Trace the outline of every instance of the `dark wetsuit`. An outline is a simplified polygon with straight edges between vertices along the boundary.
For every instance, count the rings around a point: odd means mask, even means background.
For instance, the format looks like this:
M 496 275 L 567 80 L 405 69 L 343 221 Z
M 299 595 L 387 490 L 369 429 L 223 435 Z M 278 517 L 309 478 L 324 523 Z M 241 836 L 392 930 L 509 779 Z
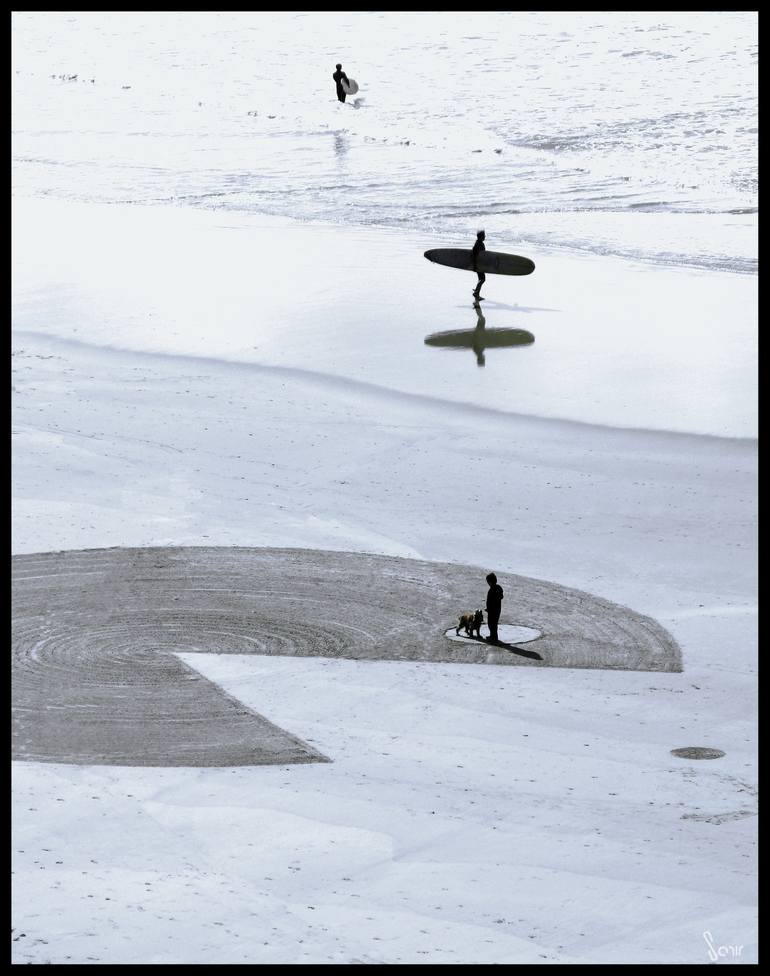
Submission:
M 345 83 L 349 83 L 349 78 L 340 68 L 333 73 L 333 79 L 335 80 L 338 100 L 345 103 L 346 98 L 346 94 L 340 82 L 344 79 Z
M 478 278 L 478 283 L 475 292 L 478 296 L 480 292 L 481 287 L 485 280 L 485 276 L 483 272 L 478 271 L 477 262 L 479 253 L 486 250 L 484 242 L 478 237 L 472 248 L 472 265 L 474 270 L 476 270 Z
M 499 584 L 495 583 L 490 586 L 486 599 L 487 619 L 490 635 L 489 637 L 490 641 L 498 641 L 498 635 L 497 631 L 501 610 L 501 604 L 503 597 L 503 589 Z

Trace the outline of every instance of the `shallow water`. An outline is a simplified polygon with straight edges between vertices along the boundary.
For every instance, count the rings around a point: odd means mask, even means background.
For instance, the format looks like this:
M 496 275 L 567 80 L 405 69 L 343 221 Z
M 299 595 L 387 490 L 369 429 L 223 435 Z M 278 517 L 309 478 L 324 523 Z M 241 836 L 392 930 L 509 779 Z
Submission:
M 477 406 L 595 423 L 743 437 L 756 437 L 757 19 L 753 13 L 285 13 L 15 13 L 13 17 L 13 190 L 20 214 L 14 241 L 15 327 L 109 345 L 294 368 Z M 429 264 L 421 256 L 428 247 L 469 246 L 483 223 L 490 249 L 522 254 L 536 261 L 535 273 L 521 279 L 489 275 L 484 292 L 485 333 L 502 344 L 481 343 L 470 295 L 474 276 Z M 339 104 L 330 75 L 338 59 L 360 85 L 359 96 Z M 313 224 L 315 234 L 294 236 L 285 219 Z M 524 332 L 535 341 L 504 346 L 503 339 Z M 60 201 L 92 207 L 57 212 Z M 468 348 L 436 347 L 469 337 Z
M 133 12 L 85 13 L 17 12 L 13 17 L 13 151 L 15 192 L 114 202 L 149 202 L 286 215 L 308 220 L 415 227 L 431 232 L 438 244 L 459 243 L 482 224 L 493 237 L 667 263 L 749 272 L 756 271 L 757 165 L 757 18 L 755 13 L 598 12 L 178 13 Z M 343 105 L 336 100 L 331 74 L 337 61 L 360 83 L 360 94 Z

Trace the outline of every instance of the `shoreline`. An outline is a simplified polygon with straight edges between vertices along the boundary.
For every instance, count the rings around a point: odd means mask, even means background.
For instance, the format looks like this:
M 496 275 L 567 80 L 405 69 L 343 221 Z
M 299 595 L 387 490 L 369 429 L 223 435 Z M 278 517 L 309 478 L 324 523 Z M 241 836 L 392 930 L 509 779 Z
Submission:
M 71 203 L 59 200 L 14 201 L 14 327 L 108 346 L 118 337 L 122 348 L 302 369 L 397 390 L 524 415 L 605 426 L 746 439 L 756 438 L 756 283 L 742 275 L 637 265 L 627 259 L 535 252 L 536 272 L 526 277 L 487 276 L 483 326 L 525 328 L 536 337 L 529 347 L 487 350 L 483 369 L 471 349 L 430 348 L 423 337 L 464 327 L 471 334 L 480 322 L 469 301 L 473 275 L 431 265 L 421 257 L 426 245 L 456 243 L 408 230 L 297 223 L 291 219 L 182 208 Z M 725 361 L 725 321 L 730 322 L 729 353 Z M 495 246 L 513 251 L 517 245 L 496 239 Z
M 429 224 L 417 231 L 386 220 L 356 220 L 349 222 L 319 216 L 307 217 L 247 208 L 212 208 L 200 203 L 191 203 L 185 198 L 107 201 L 40 195 L 32 190 L 24 191 L 12 189 L 11 205 L 41 202 L 68 207 L 161 210 L 180 210 L 229 218 L 271 226 L 300 229 L 315 228 L 336 232 L 345 231 L 402 236 L 405 232 L 433 240 L 433 246 L 463 247 L 473 235 L 472 230 L 449 226 L 438 243 L 434 240 L 435 231 Z M 574 260 L 601 260 L 666 272 L 679 271 L 696 275 L 731 275 L 758 280 L 758 259 L 727 257 L 723 263 L 714 263 L 714 259 L 698 258 L 667 252 L 657 256 L 605 245 L 603 249 L 593 249 L 584 243 L 549 239 L 546 235 L 536 236 L 530 231 L 513 228 L 495 231 L 494 237 L 507 239 L 508 247 L 552 254 Z M 717 219 L 723 217 L 758 218 L 758 207 L 735 211 L 667 212 L 627 210 L 616 213 L 621 220 L 633 220 L 640 213 L 660 217 Z M 575 211 L 574 217 L 608 216 L 612 211 L 588 211 Z M 480 215 L 478 223 L 483 223 L 495 215 Z M 753 227 L 753 240 L 758 238 L 758 228 Z

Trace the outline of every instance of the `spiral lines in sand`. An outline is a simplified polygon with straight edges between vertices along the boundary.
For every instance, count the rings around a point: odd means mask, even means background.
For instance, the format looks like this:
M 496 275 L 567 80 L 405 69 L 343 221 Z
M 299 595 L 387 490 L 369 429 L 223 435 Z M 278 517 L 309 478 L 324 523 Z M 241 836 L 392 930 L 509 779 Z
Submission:
M 42 761 L 127 765 L 239 765 L 326 761 L 314 748 L 264 719 L 187 666 L 178 656 L 179 652 L 312 656 L 512 665 L 681 671 L 680 651 L 671 636 L 652 619 L 585 593 L 543 581 L 497 573 L 506 593 L 502 620 L 537 629 L 544 636 L 526 646 L 537 649 L 537 659 L 475 642 L 459 644 L 443 636 L 460 612 L 484 603 L 486 569 L 357 553 L 280 549 L 200 548 L 153 548 L 74 551 L 13 556 L 13 758 Z

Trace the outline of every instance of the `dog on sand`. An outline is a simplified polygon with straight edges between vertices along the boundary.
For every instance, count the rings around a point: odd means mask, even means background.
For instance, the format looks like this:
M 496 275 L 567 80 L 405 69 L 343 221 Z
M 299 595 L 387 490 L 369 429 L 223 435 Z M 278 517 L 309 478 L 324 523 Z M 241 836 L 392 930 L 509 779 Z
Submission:
M 480 639 L 480 627 L 483 621 L 483 612 L 480 608 L 474 611 L 464 613 L 460 616 L 455 635 L 459 635 L 460 629 L 464 629 L 466 636 L 473 637 L 475 632 Z

